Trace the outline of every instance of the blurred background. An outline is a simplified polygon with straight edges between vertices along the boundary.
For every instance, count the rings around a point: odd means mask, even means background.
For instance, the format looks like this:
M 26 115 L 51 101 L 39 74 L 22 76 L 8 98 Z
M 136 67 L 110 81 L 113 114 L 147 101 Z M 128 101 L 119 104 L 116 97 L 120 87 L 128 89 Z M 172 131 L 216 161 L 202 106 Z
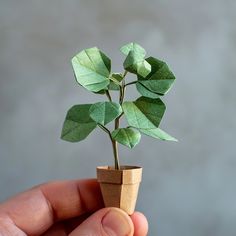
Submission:
M 133 150 L 121 147 L 120 154 L 122 164 L 143 165 L 144 171 L 137 208 L 149 218 L 150 230 L 149 235 L 178 236 L 228 236 L 236 234 L 236 187 L 235 183 L 236 173 L 236 153 L 235 149 L 236 113 L 236 69 L 236 0 L 190 0 L 128 1 L 102 0 L 98 1 L 86 0 L 80 1 L 71 0 L 67 1 L 57 0 L 26 1 L 0 0 L 0 190 L 0 202 L 11 195 L 42 182 L 57 179 L 86 178 L 95 177 L 96 166 L 100 165 L 113 164 L 112 150 L 108 137 L 99 129 L 94 132 L 83 142 L 76 144 L 68 143 L 60 140 L 61 127 L 68 109 L 74 104 L 94 102 L 106 99 L 101 96 L 95 96 L 76 84 L 70 63 L 71 57 L 84 48 L 96 46 L 103 50 L 112 60 L 113 71 L 122 73 L 122 62 L 124 58 L 118 50 L 121 45 L 131 41 L 139 43 L 147 50 L 148 54 L 167 61 L 177 78 L 172 90 L 163 98 L 168 108 L 160 127 L 179 139 L 178 143 L 164 142 L 143 136 L 140 144 Z M 134 89 L 130 88 L 131 97 L 137 95 Z

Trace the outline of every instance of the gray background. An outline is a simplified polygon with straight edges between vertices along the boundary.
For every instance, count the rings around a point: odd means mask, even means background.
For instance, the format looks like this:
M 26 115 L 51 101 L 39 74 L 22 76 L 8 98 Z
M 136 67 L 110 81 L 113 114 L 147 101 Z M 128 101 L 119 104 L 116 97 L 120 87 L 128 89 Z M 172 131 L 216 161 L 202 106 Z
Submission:
M 130 41 L 137 41 L 152 55 L 166 60 L 176 75 L 177 79 L 174 87 L 164 99 L 167 105 L 167 110 L 161 127 L 179 139 L 178 143 L 162 142 L 143 136 L 140 144 L 132 151 L 122 147 L 120 152 L 122 163 L 140 165 L 145 169 L 137 208 L 147 215 L 150 225 L 150 235 L 177 236 L 236 235 L 236 203 L 235 169 L 236 93 L 236 53 L 236 0 L 194 0 L 126 1 L 105 0 L 101 1 L 61 1 L 57 0 L 25 1 L 0 0 L 0 190 L 0 200 L 38 183 L 54 179 L 64 179 L 94 177 L 96 165 L 112 164 L 112 154 L 109 139 L 99 129 L 92 133 L 88 139 L 78 144 L 65 143 L 59 139 L 61 128 L 67 109 L 74 104 L 94 102 L 103 98 L 89 93 L 75 83 L 69 59 L 78 51 L 96 45 L 112 58 L 114 71 L 122 71 L 122 57 L 117 48 Z M 131 97 L 137 94 L 130 88 Z

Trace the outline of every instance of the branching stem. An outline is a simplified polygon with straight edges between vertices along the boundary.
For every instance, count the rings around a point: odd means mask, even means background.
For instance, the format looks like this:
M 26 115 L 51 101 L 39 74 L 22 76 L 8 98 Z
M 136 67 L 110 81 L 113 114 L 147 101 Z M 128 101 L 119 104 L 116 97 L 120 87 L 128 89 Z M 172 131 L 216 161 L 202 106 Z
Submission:
M 118 152 L 118 148 L 117 141 L 115 141 L 112 137 L 110 130 L 109 130 L 103 125 L 102 124 L 98 124 L 99 127 L 108 134 L 110 139 L 112 143 L 113 152 L 114 156 L 115 169 L 118 170 L 120 169 L 119 158 Z M 125 93 L 125 86 L 126 88 L 125 79 L 126 74 L 127 76 L 128 71 L 125 70 L 125 71 L 122 77 L 123 77 L 121 86 L 120 84 L 119 87 L 119 104 L 122 105 L 124 99 Z M 124 113 L 122 112 L 120 116 L 118 116 L 115 120 L 115 129 L 119 129 L 120 119 Z M 112 102 L 112 98 L 109 92 L 109 90 L 106 90 L 105 93 L 109 101 Z M 129 82 L 127 85 L 130 84 Z
M 132 81 L 126 84 L 125 83 L 125 87 L 129 85 L 136 84 L 137 83 L 137 79 L 136 81 Z
M 120 168 L 118 155 L 117 150 L 117 142 L 114 140 L 113 140 L 110 130 L 107 129 L 104 125 L 100 124 L 98 124 L 99 127 L 108 134 L 111 141 L 113 150 L 114 158 L 115 165 L 115 169 L 119 169 Z
M 125 76 L 127 75 L 128 71 L 125 71 L 123 75 L 122 85 L 119 88 L 120 93 L 119 96 L 119 102 L 121 106 L 122 104 L 124 99 L 125 91 Z M 115 160 L 115 169 L 119 170 L 120 168 L 119 162 L 118 147 L 117 143 L 114 139 L 112 143 L 113 147 Z M 115 129 L 119 129 L 120 119 L 123 114 L 123 112 L 120 116 L 115 119 Z

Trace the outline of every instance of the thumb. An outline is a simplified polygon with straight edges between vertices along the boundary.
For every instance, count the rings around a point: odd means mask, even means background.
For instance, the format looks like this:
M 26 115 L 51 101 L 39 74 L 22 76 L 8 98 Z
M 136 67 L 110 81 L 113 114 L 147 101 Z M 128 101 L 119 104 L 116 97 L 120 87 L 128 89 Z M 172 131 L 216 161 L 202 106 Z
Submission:
M 123 211 L 117 208 L 105 208 L 98 211 L 92 215 L 88 218 L 73 231 L 71 233 L 69 236 L 96 236 L 133 236 L 134 232 L 134 227 L 132 221 L 128 215 Z

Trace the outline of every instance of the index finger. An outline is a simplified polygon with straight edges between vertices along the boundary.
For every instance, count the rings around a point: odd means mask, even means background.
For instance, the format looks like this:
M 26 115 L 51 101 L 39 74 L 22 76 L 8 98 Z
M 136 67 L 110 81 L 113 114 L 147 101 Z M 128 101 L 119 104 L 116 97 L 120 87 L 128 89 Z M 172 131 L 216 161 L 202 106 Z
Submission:
M 72 218 L 83 214 L 87 212 L 92 212 L 104 206 L 103 203 L 98 182 L 94 179 L 89 180 L 56 181 L 48 183 L 35 187 L 8 200 L 7 202 L 0 204 L 0 215 L 4 215 L 9 218 L 14 224 L 28 235 L 42 234 L 44 232 L 55 222 L 61 220 Z

